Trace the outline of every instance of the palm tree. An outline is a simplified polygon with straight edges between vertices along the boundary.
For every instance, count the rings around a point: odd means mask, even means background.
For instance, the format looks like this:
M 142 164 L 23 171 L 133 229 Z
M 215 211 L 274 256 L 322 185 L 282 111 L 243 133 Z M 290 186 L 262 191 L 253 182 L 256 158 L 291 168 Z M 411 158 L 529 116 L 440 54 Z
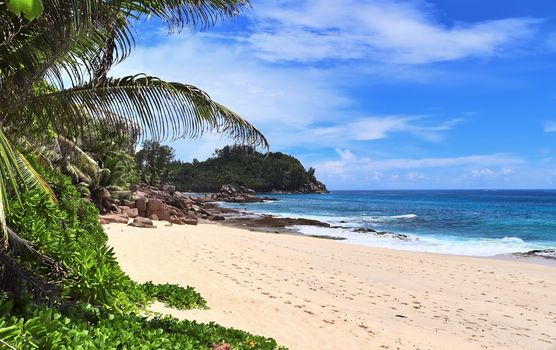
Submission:
M 186 27 L 205 28 L 224 18 L 236 15 L 250 4 L 246 0 L 43 0 L 44 12 L 37 18 L 30 20 L 8 10 L 6 3 L 0 3 L 0 244 L 0 263 L 5 275 L 7 270 L 19 271 L 11 255 L 15 248 L 27 247 L 28 251 L 34 249 L 6 225 L 7 204 L 9 197 L 18 197 L 27 188 L 38 187 L 51 193 L 46 182 L 42 179 L 25 158 L 16 145 L 52 134 L 76 141 L 95 125 L 114 131 L 138 128 L 143 137 L 159 140 L 198 136 L 208 131 L 217 131 L 243 142 L 268 148 L 267 140 L 255 127 L 230 110 L 214 101 L 203 91 L 192 85 L 166 81 L 142 74 L 117 78 L 109 77 L 108 72 L 112 66 L 125 60 L 133 49 L 135 38 L 132 24 L 151 16 L 160 17 L 171 32 Z M 33 285 L 29 277 L 28 284 Z

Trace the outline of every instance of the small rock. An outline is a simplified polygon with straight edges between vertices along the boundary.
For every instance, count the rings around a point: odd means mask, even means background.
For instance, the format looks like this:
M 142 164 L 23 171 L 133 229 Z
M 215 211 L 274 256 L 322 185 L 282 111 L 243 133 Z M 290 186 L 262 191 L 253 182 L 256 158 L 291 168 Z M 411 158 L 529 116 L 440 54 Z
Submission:
M 128 217 L 126 216 L 121 215 L 117 214 L 110 214 L 106 215 L 100 216 L 100 219 L 103 220 L 108 223 L 118 223 L 127 224 L 128 222 Z
M 212 344 L 212 350 L 231 350 L 231 345 L 227 343 L 214 343 L 216 344 Z
M 198 225 L 198 219 L 196 218 L 182 218 L 181 220 L 184 224 L 189 225 Z
M 174 217 L 171 217 L 168 221 L 173 224 L 180 225 L 184 225 L 184 223 L 180 218 L 176 217 L 172 216 Z
M 149 216 L 149 220 L 150 219 L 154 221 L 159 221 L 159 217 L 155 214 L 153 214 Z
M 133 222 L 136 223 L 141 223 L 147 225 L 153 225 L 153 221 L 151 219 L 142 217 L 136 217 Z

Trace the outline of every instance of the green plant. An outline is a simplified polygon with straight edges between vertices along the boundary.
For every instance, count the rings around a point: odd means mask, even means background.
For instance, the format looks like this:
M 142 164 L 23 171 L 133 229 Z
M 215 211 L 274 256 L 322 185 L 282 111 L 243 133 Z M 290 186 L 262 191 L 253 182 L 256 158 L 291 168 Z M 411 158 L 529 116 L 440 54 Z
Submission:
M 150 281 L 143 284 L 142 287 L 148 297 L 164 302 L 168 306 L 173 308 L 185 310 L 195 308 L 207 308 L 206 300 L 192 287 L 183 288 L 183 287 L 173 284 L 154 284 Z
M 200 324 L 190 321 L 179 321 L 170 317 L 159 317 L 151 319 L 131 313 L 123 314 L 115 314 L 107 313 L 91 307 L 86 307 L 64 314 L 51 308 L 28 306 L 24 311 L 14 314 L 13 303 L 4 297 L 0 299 L 0 348 L 31 349 L 42 349 L 46 350 L 57 349 L 144 349 L 209 350 L 212 344 L 222 342 L 230 343 L 235 350 L 275 350 L 284 349 L 271 339 L 253 335 L 239 330 L 229 329 L 213 324 Z

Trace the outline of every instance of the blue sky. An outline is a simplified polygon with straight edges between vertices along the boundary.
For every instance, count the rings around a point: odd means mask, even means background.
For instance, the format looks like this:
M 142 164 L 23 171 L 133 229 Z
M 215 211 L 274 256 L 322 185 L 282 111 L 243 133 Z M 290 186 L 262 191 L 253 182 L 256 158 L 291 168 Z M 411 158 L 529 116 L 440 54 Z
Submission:
M 186 31 L 170 37 L 154 23 L 143 23 L 137 26 L 138 35 L 137 48 L 129 60 L 114 69 L 114 76 L 142 72 L 170 80 L 194 84 L 259 127 L 268 137 L 273 151 L 281 151 L 297 156 L 305 165 L 317 168 L 317 176 L 334 189 L 511 188 L 556 188 L 556 4 L 552 1 L 483 1 L 306 0 L 252 0 L 253 8 L 234 20 L 227 21 L 203 32 Z M 184 140 L 172 143 L 181 159 L 204 158 L 229 141 L 216 135 L 208 135 L 196 141 Z

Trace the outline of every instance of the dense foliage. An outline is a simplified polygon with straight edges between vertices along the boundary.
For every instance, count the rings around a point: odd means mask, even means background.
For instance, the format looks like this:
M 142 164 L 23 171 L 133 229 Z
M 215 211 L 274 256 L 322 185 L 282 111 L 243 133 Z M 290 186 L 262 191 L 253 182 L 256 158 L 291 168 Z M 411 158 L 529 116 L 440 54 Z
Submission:
M 305 169 L 299 160 L 289 155 L 279 152 L 261 153 L 249 146 L 236 145 L 225 147 L 215 151 L 214 155 L 205 161 L 194 160 L 190 163 L 175 162 L 174 171 L 171 182 L 179 189 L 184 191 L 207 192 L 216 192 L 225 184 L 231 184 L 245 186 L 259 192 L 269 192 L 273 190 L 284 191 L 298 191 L 304 184 L 317 182 L 313 168 Z
M 175 156 L 175 150 L 171 147 L 166 145 L 162 145 L 158 142 L 154 140 L 147 140 L 143 142 L 141 150 L 136 153 L 135 158 L 137 164 L 137 168 L 141 181 L 150 185 L 157 185 L 166 183 L 170 181 L 172 164 Z
M 150 282 L 138 284 L 131 280 L 119 267 L 112 249 L 107 246 L 107 236 L 98 222 L 98 210 L 87 200 L 82 198 L 68 177 L 55 173 L 44 174 L 60 201 L 56 205 L 41 191 L 29 191 L 19 200 L 13 200 L 8 222 L 20 235 L 22 244 L 32 246 L 40 254 L 45 254 L 54 260 L 45 261 L 34 257 L 17 259 L 23 269 L 17 283 L 8 283 L 8 294 L 0 294 L 0 348 L 31 349 L 162 349 L 209 349 L 212 343 L 225 342 L 232 344 L 235 349 L 279 349 L 273 340 L 251 335 L 242 331 L 226 329 L 214 324 L 205 325 L 187 321 L 179 321 L 169 317 L 149 319 L 137 313 L 155 299 L 177 309 L 206 308 L 206 301 L 191 287 L 184 288 L 172 284 L 157 285 Z M 40 299 L 49 301 L 50 307 L 33 302 L 34 297 L 40 293 L 47 294 Z
M 225 328 L 214 324 L 201 324 L 191 321 L 179 321 L 170 317 L 147 319 L 146 317 L 131 313 L 125 314 L 113 314 L 105 313 L 93 308 L 63 314 L 57 310 L 41 307 L 29 306 L 23 311 L 14 312 L 13 303 L 5 298 L 0 298 L 0 349 L 39 349 L 43 350 L 68 349 L 94 350 L 137 349 L 152 350 L 150 349 L 210 350 L 212 344 L 224 342 L 231 344 L 234 350 L 275 350 L 282 349 L 274 340 L 252 335 L 239 330 Z

